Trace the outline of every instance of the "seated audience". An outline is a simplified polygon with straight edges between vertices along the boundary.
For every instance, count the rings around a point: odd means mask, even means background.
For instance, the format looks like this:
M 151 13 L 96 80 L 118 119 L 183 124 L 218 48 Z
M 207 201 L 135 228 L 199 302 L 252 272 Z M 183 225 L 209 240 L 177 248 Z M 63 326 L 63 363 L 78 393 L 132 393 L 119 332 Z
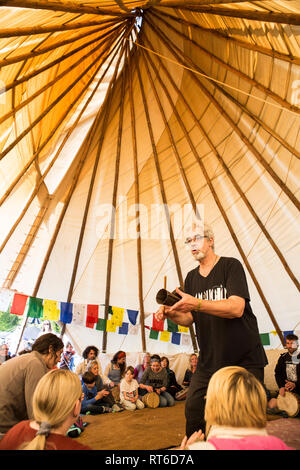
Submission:
M 159 402 L 159 407 L 174 406 L 175 402 L 174 397 L 167 392 L 168 379 L 168 375 L 166 369 L 161 367 L 161 360 L 158 355 L 151 356 L 150 365 L 145 371 L 142 377 L 141 381 L 139 385 L 140 394 L 143 395 L 152 392 L 156 392 L 159 396 L 160 404 Z
M 62 369 L 68 369 L 72 371 L 73 371 L 74 367 L 74 357 L 75 352 L 71 343 L 69 342 L 67 342 L 65 350 L 62 355 L 61 358 L 59 368 Z
M 138 382 L 134 378 L 134 369 L 132 366 L 128 366 L 125 372 L 125 375 L 120 384 L 120 402 L 122 406 L 123 406 L 125 410 L 133 411 L 136 409 L 143 409 L 145 404 L 139 399 L 138 390 L 139 386 Z
M 241 367 L 229 366 L 216 371 L 211 378 L 208 386 L 205 410 L 206 432 L 206 441 L 204 442 L 205 437 L 202 431 L 194 433 L 188 440 L 186 435 L 181 444 L 180 449 L 199 450 L 292 450 L 279 438 L 269 435 L 266 430 L 267 419 L 266 415 L 267 399 L 265 391 L 262 385 L 252 373 Z
M 150 365 L 150 360 L 151 356 L 150 353 L 146 353 L 143 358 L 143 362 L 142 363 L 137 365 L 137 366 L 134 370 L 134 379 L 136 379 L 138 383 L 139 383 L 144 372 Z
M 102 392 L 102 396 L 100 401 L 102 401 L 104 406 L 107 406 L 113 410 L 114 412 L 123 411 L 123 408 L 122 408 L 116 404 L 115 400 L 108 385 L 104 385 L 103 381 L 99 373 L 98 363 L 95 359 L 95 361 L 91 361 L 88 366 L 88 370 L 87 371 L 92 373 L 94 375 L 95 381 L 95 385 L 98 392 Z
M 0 347 L 0 365 L 4 363 L 6 361 L 10 359 L 11 359 L 11 354 L 10 354 L 8 345 L 4 343 Z
M 165 368 L 168 374 L 168 381 L 167 392 L 170 393 L 175 399 L 175 395 L 183 389 L 177 382 L 176 377 L 174 371 L 169 368 L 169 359 L 165 356 L 161 358 L 161 364 L 163 368 Z
M 110 385 L 113 386 L 114 384 L 106 377 L 103 374 L 100 362 L 97 356 L 98 356 L 99 352 L 98 348 L 95 346 L 89 346 L 87 347 L 86 347 L 82 354 L 83 360 L 77 366 L 75 372 L 80 376 L 81 376 L 87 371 L 90 361 L 92 361 L 96 360 L 98 364 L 98 373 L 102 379 L 104 384 Z
M 59 361 L 63 350 L 63 343 L 61 339 L 53 334 L 49 333 L 41 336 L 35 341 L 32 347 L 32 352 L 14 357 L 0 366 L 0 433 L 5 433 L 16 424 L 21 421 L 33 418 L 32 399 L 34 391 L 40 379 L 50 370 L 54 368 Z
M 82 393 L 80 380 L 77 375 L 67 370 L 54 369 L 43 376 L 37 385 L 33 395 L 32 405 L 33 409 L 33 420 L 22 421 L 15 425 L 8 431 L 0 442 L 0 450 L 91 450 L 91 448 L 81 444 L 66 436 L 67 431 L 80 415 L 81 399 Z

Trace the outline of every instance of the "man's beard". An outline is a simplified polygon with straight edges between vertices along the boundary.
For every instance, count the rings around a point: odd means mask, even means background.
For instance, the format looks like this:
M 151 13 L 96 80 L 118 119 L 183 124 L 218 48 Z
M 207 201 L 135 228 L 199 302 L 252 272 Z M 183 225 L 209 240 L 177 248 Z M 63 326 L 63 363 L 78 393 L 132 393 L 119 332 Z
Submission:
M 194 254 L 193 255 L 194 259 L 198 261 L 202 260 L 205 256 L 205 254 L 201 251 L 198 252 Z

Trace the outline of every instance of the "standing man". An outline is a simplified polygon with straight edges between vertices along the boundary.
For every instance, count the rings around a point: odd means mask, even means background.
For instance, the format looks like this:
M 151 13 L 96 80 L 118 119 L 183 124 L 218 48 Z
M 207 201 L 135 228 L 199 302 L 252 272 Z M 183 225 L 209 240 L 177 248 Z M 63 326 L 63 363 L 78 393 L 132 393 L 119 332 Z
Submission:
M 204 410 L 205 406 L 205 397 L 209 380 L 213 373 L 225 366 L 241 366 L 252 372 L 263 384 L 264 376 L 264 368 L 267 363 L 267 359 L 260 338 L 256 318 L 252 312 L 246 277 L 241 263 L 235 258 L 218 256 L 214 251 L 214 235 L 210 227 L 195 226 L 185 242 L 195 260 L 199 262 L 199 266 L 189 272 L 185 280 L 184 292 L 176 288 L 177 293 L 182 296 L 181 300 L 171 307 L 162 306 L 156 314 L 157 319 L 170 318 L 176 323 L 185 326 L 191 326 L 194 322 L 200 352 L 196 371 L 193 375 L 187 396 L 185 412 L 186 418 L 186 432 L 187 438 L 200 429 L 205 432 Z

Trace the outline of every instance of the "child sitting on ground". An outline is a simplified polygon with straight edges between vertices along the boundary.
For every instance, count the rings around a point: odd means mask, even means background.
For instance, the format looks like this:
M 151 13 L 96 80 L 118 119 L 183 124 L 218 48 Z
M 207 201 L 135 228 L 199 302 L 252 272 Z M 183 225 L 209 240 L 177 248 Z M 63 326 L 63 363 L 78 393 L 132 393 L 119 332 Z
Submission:
M 144 404 L 139 398 L 138 394 L 138 390 L 139 384 L 134 378 L 134 368 L 130 365 L 125 371 L 125 377 L 121 380 L 120 387 L 120 402 L 123 407 L 127 410 L 133 411 L 136 409 L 144 409 Z
M 107 413 L 115 411 L 120 411 L 113 408 L 118 406 L 113 404 L 113 407 L 109 407 L 108 404 L 103 401 L 103 399 L 109 392 L 105 389 L 98 391 L 95 382 L 95 375 L 91 372 L 85 372 L 82 377 L 82 389 L 84 396 L 81 405 L 81 413 L 85 414 L 88 412 L 93 415 Z

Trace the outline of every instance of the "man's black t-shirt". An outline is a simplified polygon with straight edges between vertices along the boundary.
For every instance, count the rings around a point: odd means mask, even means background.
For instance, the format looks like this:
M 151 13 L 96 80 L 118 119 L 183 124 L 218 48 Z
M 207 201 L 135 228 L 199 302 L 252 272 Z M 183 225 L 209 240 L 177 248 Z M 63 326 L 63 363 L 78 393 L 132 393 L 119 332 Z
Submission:
M 256 318 L 253 313 L 250 304 L 250 300 L 245 273 L 241 263 L 236 258 L 221 257 L 207 277 L 200 276 L 198 267 L 189 272 L 185 280 L 184 292 L 198 298 L 208 300 L 221 300 L 226 299 L 233 295 L 245 298 L 245 308 L 242 317 L 233 319 L 223 318 L 197 311 L 192 312 L 200 351 L 198 363 L 198 367 L 212 374 L 217 370 L 223 367 L 233 365 L 249 368 L 262 368 L 268 363 L 260 338 Z

